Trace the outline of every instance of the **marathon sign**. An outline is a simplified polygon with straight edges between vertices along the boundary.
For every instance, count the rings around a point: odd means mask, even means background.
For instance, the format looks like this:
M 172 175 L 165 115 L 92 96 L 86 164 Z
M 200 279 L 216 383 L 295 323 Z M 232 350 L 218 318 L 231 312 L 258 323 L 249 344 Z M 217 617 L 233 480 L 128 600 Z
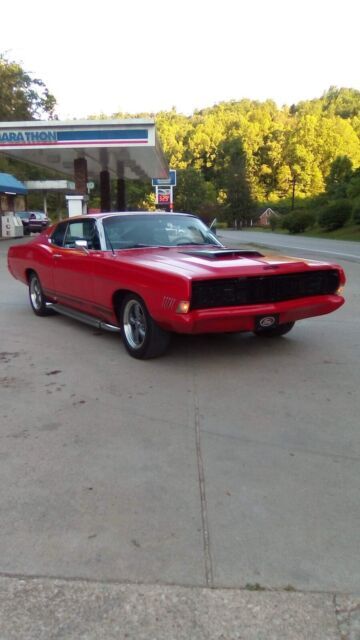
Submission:
M 63 146 L 71 148 L 97 146 L 118 146 L 147 145 L 149 142 L 149 133 L 147 129 L 133 128 L 129 129 L 111 128 L 97 129 L 93 128 L 85 129 L 58 129 L 30 127 L 26 129 L 14 129 L 10 128 L 4 129 L 0 129 L 0 148 L 12 148 L 16 147 L 23 148 L 32 147 Z
M 35 131 L 6 131 L 2 132 L 0 131 L 0 144 L 16 144 L 39 143 L 49 143 L 57 141 L 57 132 L 53 131 L 44 131 L 46 130 L 39 131 L 33 130 Z

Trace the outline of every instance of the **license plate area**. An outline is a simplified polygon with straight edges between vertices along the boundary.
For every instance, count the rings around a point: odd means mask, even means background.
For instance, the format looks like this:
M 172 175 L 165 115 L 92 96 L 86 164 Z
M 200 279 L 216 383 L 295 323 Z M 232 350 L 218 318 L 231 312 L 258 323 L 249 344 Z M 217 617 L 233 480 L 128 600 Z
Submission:
M 264 330 L 268 328 L 273 328 L 278 326 L 279 324 L 279 314 L 265 314 L 267 315 L 256 316 L 255 319 L 255 329 L 258 330 Z

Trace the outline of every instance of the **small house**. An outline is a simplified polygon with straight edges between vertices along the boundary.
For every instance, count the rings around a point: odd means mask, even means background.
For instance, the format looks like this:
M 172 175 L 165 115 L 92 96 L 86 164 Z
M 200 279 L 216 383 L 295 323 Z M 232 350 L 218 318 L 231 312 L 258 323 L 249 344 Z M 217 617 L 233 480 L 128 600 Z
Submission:
M 260 215 L 256 223 L 260 226 L 269 226 L 270 224 L 270 218 L 273 216 L 278 217 L 276 216 L 280 215 L 275 212 L 269 207 Z

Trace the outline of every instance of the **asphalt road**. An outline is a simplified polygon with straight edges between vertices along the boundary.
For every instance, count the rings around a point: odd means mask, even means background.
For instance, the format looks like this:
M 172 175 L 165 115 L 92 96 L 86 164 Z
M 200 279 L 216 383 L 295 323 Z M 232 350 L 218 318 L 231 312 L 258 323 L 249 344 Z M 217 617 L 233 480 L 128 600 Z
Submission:
M 315 254 L 321 260 L 343 260 L 356 262 L 360 263 L 360 243 L 358 242 L 323 239 L 284 234 L 257 231 L 235 230 L 219 230 L 218 235 L 219 239 L 225 244 L 249 243 L 284 251 L 288 251 L 295 252 L 295 255 L 304 255 Z
M 300 322 L 289 335 L 275 341 L 259 339 L 249 334 L 175 338 L 166 356 L 142 363 L 129 357 L 116 334 L 102 333 L 63 317 L 36 318 L 29 308 L 26 288 L 7 273 L 5 255 L 10 242 L 0 242 L 0 397 L 0 502 L 0 576 L 40 576 L 168 585 L 263 588 L 345 593 L 360 591 L 359 461 L 360 457 L 359 402 L 360 356 L 360 264 L 340 259 L 348 274 L 347 304 L 335 314 Z

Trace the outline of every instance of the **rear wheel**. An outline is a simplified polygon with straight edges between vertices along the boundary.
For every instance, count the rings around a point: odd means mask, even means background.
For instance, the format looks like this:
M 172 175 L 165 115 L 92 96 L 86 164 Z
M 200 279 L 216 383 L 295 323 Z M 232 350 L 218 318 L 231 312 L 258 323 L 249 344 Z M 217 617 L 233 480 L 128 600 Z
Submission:
M 156 357 L 165 352 L 170 340 L 170 334 L 159 327 L 150 315 L 143 300 L 135 294 L 128 294 L 123 300 L 120 311 L 120 315 L 123 341 L 128 352 L 132 357 L 140 359 L 147 359 Z
M 279 325 L 275 327 L 265 327 L 254 331 L 254 334 L 261 337 L 276 337 L 284 335 L 288 333 L 294 326 L 296 322 L 290 322 L 288 323 L 279 324 Z
M 52 310 L 46 306 L 46 298 L 43 292 L 39 277 L 35 272 L 31 272 L 29 280 L 29 297 L 31 306 L 35 314 L 39 316 L 46 316 L 52 314 Z

